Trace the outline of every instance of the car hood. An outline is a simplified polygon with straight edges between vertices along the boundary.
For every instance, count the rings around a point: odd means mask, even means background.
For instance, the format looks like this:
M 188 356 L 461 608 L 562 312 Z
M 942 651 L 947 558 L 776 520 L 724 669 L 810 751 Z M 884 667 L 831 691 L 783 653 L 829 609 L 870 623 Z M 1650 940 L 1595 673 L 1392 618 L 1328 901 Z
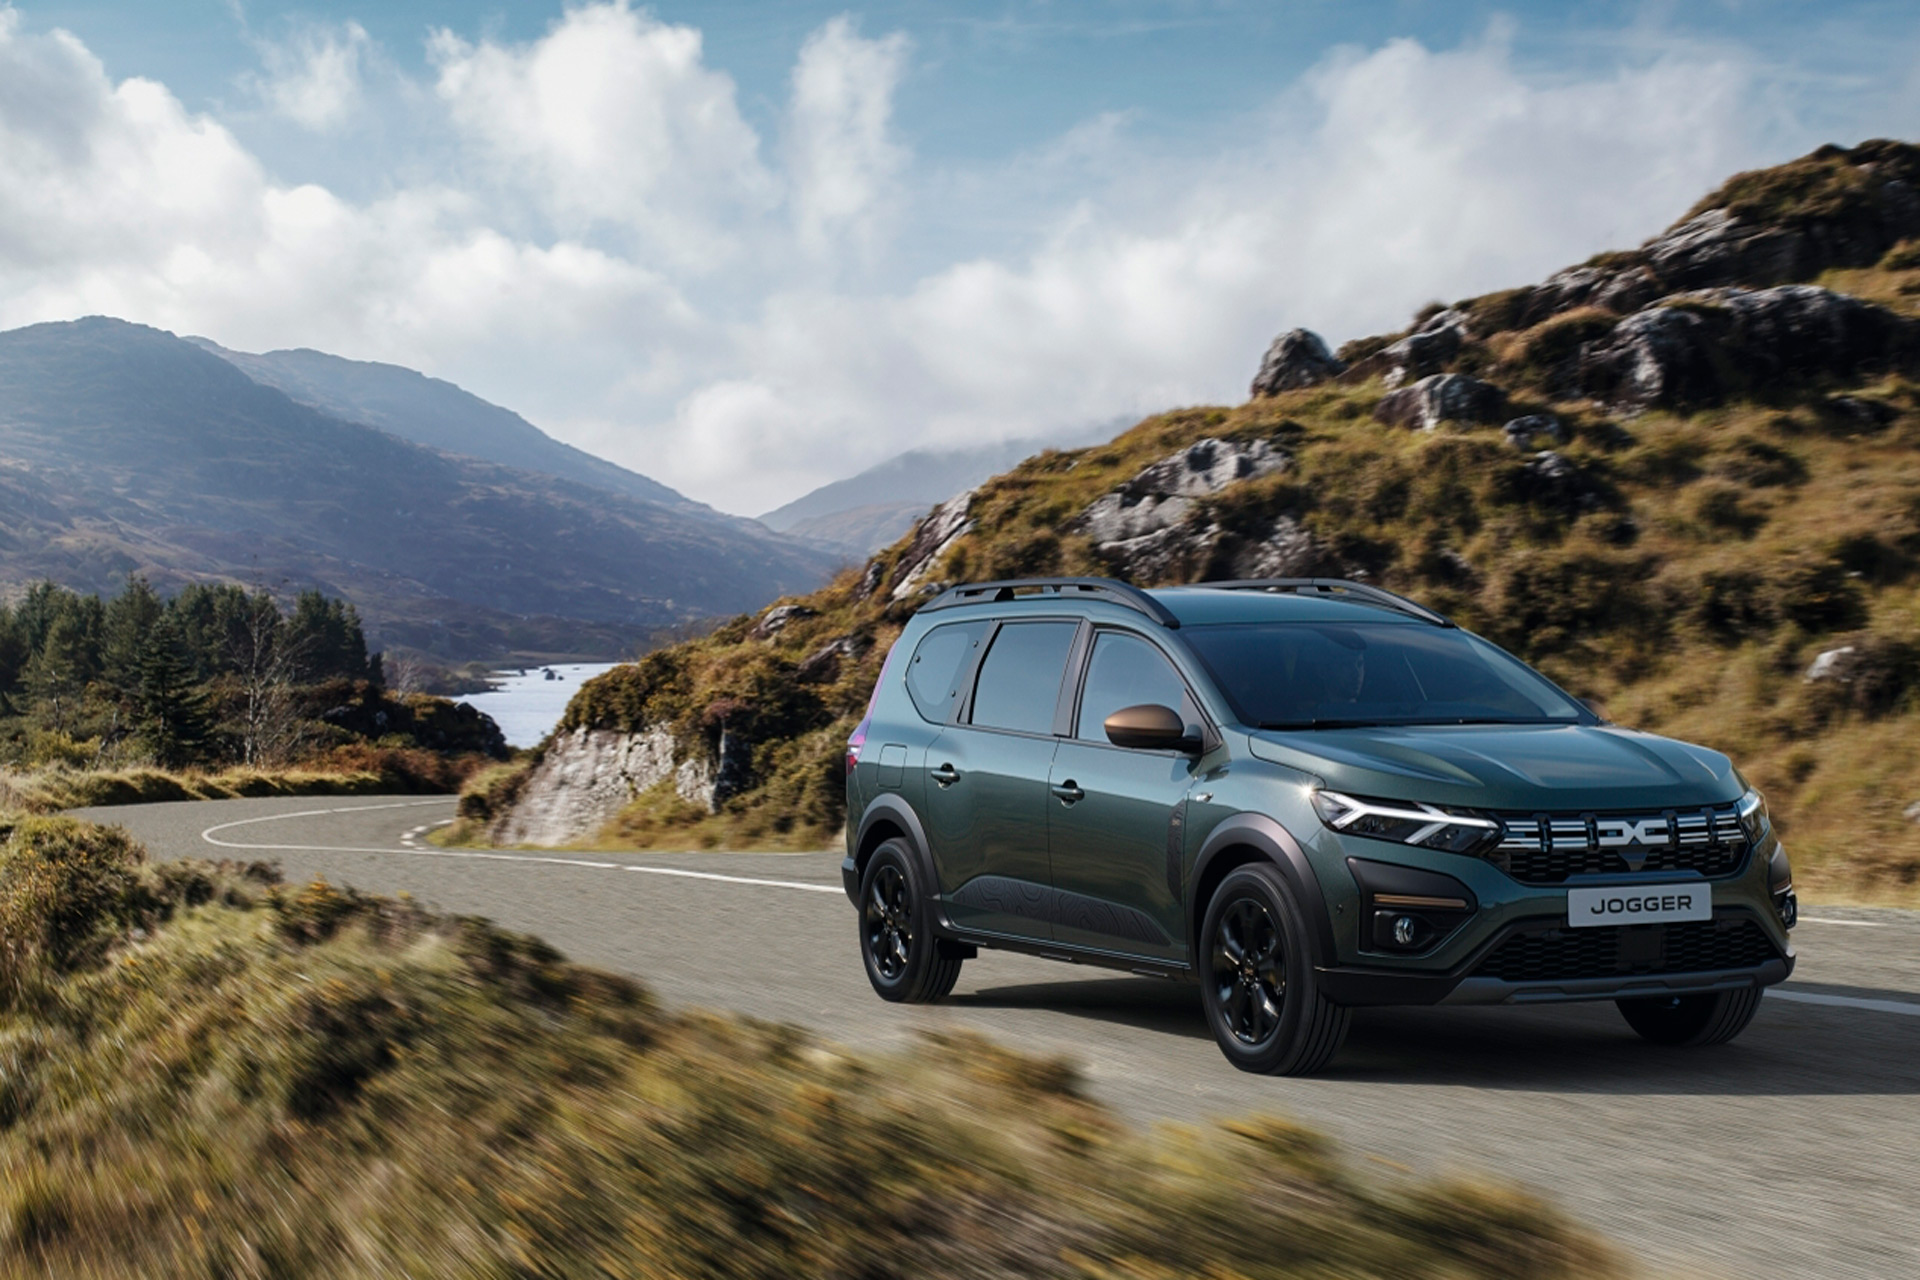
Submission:
M 1655 809 L 1722 803 L 1737 798 L 1742 788 L 1727 757 L 1710 749 L 1617 727 L 1600 725 L 1486 725 L 1381 727 L 1306 731 L 1254 731 L 1249 746 L 1256 757 L 1316 775 L 1331 789 L 1368 796 L 1516 811 Z

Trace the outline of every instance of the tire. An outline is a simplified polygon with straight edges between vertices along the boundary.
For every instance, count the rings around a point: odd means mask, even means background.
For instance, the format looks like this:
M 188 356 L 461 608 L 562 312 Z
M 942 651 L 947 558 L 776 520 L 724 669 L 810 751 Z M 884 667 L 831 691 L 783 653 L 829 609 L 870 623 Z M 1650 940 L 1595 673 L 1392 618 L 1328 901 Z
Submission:
M 1242 1070 L 1261 1074 L 1306 1075 L 1322 1069 L 1342 1046 L 1350 1023 L 1350 1011 L 1329 1001 L 1318 988 L 1305 913 L 1279 872 L 1269 863 L 1255 863 L 1232 871 L 1218 887 L 1206 909 L 1196 954 L 1207 1022 L 1228 1061 Z
M 922 1003 L 937 1001 L 950 994 L 957 981 L 962 961 L 957 955 L 944 954 L 935 935 L 927 891 L 910 850 L 901 840 L 889 840 L 874 851 L 861 878 L 859 933 L 863 964 L 876 994 L 891 1002 Z
M 1752 1020 L 1760 1004 L 1765 989 L 1755 986 L 1738 990 L 1665 997 L 1649 997 L 1617 1000 L 1616 1004 L 1626 1021 L 1641 1037 L 1653 1043 L 1671 1046 L 1700 1047 L 1725 1043 L 1741 1033 Z

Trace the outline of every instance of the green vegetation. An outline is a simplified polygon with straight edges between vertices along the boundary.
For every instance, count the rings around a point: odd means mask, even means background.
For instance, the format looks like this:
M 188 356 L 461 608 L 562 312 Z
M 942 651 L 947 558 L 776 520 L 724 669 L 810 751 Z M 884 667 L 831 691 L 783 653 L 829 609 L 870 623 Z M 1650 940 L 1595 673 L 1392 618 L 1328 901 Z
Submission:
M 388 692 L 380 654 L 369 654 L 354 606 L 309 590 L 285 612 L 269 594 L 228 585 L 190 585 L 168 601 L 137 576 L 112 599 L 80 595 L 45 582 L 34 585 L 11 607 L 0 603 L 0 805 L 28 809 L 160 799 L 376 789 L 443 790 L 456 786 L 486 757 L 505 754 L 495 726 L 471 709 L 426 694 Z
M 1723 749 L 1767 792 L 1808 896 L 1920 903 L 1920 824 L 1904 815 L 1920 797 L 1920 386 L 1912 353 L 1895 351 L 1845 376 L 1751 377 L 1715 407 L 1618 417 L 1557 389 L 1554 372 L 1618 321 L 1613 312 L 1581 307 L 1517 329 L 1521 289 L 1455 304 L 1470 317 L 1470 337 L 1448 368 L 1492 380 L 1509 392 L 1509 417 L 1549 413 L 1563 428 L 1556 473 L 1506 439 L 1497 427 L 1450 423 L 1423 433 L 1375 422 L 1380 380 L 1344 380 L 1230 408 L 1191 408 L 1150 418 L 1105 446 L 1039 455 L 978 489 L 968 513 L 975 526 L 932 563 L 924 581 L 942 583 L 1030 574 L 1117 572 L 1073 523 L 1081 511 L 1152 464 L 1204 438 L 1271 441 L 1293 458 L 1287 470 L 1232 486 L 1199 503 L 1187 528 L 1260 532 L 1285 517 L 1307 530 L 1330 564 L 1433 604 L 1506 646 L 1627 725 Z M 770 632 L 749 616 L 584 685 L 568 714 L 567 727 L 669 726 L 687 754 L 713 753 L 723 729 L 752 743 L 752 784 L 708 815 L 662 786 L 638 797 L 595 842 L 644 847 L 825 846 L 842 824 L 840 747 L 858 719 L 888 646 L 923 595 L 891 601 L 914 541 L 909 537 L 814 595 L 783 601 L 810 609 Z M 1851 218 L 1852 166 L 1823 151 L 1782 170 L 1735 178 L 1712 202 L 1797 218 L 1836 208 Z M 1920 254 L 1909 241 L 1869 267 L 1828 271 L 1813 282 L 1920 320 Z M 452 839 L 479 839 L 518 785 L 509 772 L 470 794 Z M 1833 679 L 1805 678 L 1818 654 L 1851 648 Z M 1342 349 L 1356 359 L 1385 345 L 1369 339 Z M 1190 575 L 1219 577 L 1202 556 Z
M 1453 1180 L 1363 1180 L 1321 1136 L 1274 1118 L 1141 1136 L 1085 1097 L 1070 1065 L 1014 1055 L 977 1039 L 941 1038 L 892 1059 L 848 1054 L 788 1027 L 664 1011 L 634 982 L 569 963 L 537 941 L 319 883 L 288 889 L 260 866 L 149 863 L 123 833 L 52 817 L 11 824 L 0 842 L 0 1277 L 99 1275 L 828 1277 L 879 1276 L 1599 1277 L 1620 1274 L 1607 1248 L 1551 1208 L 1511 1188 Z

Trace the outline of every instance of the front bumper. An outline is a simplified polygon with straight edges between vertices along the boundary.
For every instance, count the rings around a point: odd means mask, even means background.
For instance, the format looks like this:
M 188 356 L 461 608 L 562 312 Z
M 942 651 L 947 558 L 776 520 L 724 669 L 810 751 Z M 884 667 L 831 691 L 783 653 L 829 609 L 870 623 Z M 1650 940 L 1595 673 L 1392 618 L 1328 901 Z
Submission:
M 1698 993 L 1772 985 L 1790 977 L 1795 959 L 1790 946 L 1783 952 L 1767 932 L 1767 957 L 1735 966 L 1690 960 L 1687 949 L 1675 947 L 1677 954 L 1634 964 L 1623 958 L 1626 949 L 1617 947 L 1614 961 L 1578 972 L 1531 979 L 1496 976 L 1485 972 L 1503 946 L 1517 937 L 1550 937 L 1577 932 L 1591 938 L 1600 933 L 1561 929 L 1557 920 L 1532 919 L 1513 922 L 1484 941 L 1466 960 L 1443 973 L 1342 964 L 1316 968 L 1316 979 L 1323 993 L 1336 1004 L 1351 1006 L 1462 1004 L 1520 1004 L 1592 1001 Z M 1759 915 L 1744 906 L 1717 909 L 1712 924 L 1723 929 L 1760 925 Z M 1641 930 L 1673 928 L 1677 926 L 1639 926 Z

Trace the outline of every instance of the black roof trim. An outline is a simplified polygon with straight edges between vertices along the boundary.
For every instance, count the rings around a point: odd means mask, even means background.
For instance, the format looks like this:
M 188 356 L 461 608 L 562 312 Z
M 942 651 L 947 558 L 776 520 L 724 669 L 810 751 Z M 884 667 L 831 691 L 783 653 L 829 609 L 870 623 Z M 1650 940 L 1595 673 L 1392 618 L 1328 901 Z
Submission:
M 1180 628 L 1179 618 L 1161 602 L 1139 588 L 1116 579 L 1093 577 L 1055 577 L 1018 579 L 953 586 L 920 608 L 922 612 L 982 603 L 1012 601 L 1025 592 L 1061 599 L 1082 595 L 1104 600 L 1129 608 L 1146 615 L 1161 625 L 1171 629 Z
M 1273 578 L 1191 583 L 1193 587 L 1212 589 L 1319 595 L 1335 598 L 1345 597 L 1356 603 L 1376 605 L 1404 613 L 1436 626 L 1452 628 L 1457 625 L 1443 615 L 1398 594 L 1367 584 L 1332 578 Z

